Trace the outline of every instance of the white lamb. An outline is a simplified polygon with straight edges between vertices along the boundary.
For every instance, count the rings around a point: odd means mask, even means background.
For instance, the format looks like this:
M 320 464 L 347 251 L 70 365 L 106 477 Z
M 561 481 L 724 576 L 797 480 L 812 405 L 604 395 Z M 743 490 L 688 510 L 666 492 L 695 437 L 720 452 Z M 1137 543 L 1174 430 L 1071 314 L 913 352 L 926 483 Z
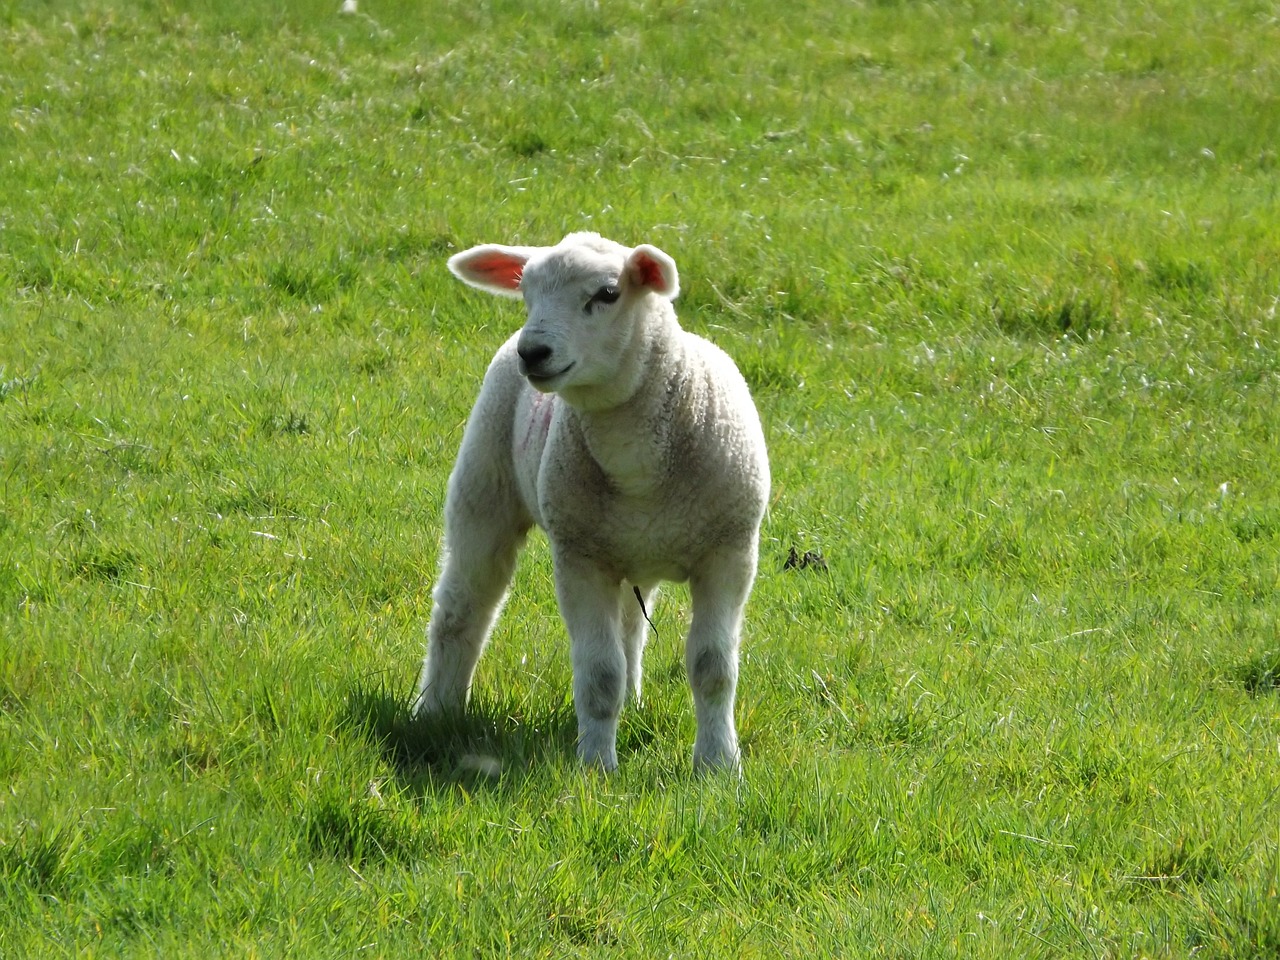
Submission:
M 519 548 L 532 524 L 543 528 L 550 542 L 559 606 L 570 636 L 579 757 L 584 764 L 615 769 L 618 720 L 628 687 L 639 699 L 646 620 L 636 590 L 649 607 L 661 580 L 689 581 L 693 610 L 684 656 L 696 710 L 695 768 L 737 768 L 740 762 L 734 716 L 740 625 L 756 571 L 758 535 L 771 481 L 764 437 L 747 385 L 729 356 L 680 327 L 671 304 L 679 289 L 675 261 L 652 245 L 630 249 L 592 233 L 574 233 L 554 247 L 478 246 L 450 258 L 450 271 L 473 287 L 525 300 L 528 321 L 499 350 L 488 368 L 449 481 L 445 510 L 444 562 L 437 585 L 415 708 L 417 715 L 463 710 L 482 647 L 504 599 Z

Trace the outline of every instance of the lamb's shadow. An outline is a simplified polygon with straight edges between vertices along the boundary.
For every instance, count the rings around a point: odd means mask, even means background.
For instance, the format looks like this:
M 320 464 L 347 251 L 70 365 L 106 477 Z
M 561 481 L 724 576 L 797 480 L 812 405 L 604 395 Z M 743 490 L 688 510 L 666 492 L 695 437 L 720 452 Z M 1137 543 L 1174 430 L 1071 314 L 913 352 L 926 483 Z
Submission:
M 573 756 L 576 737 L 576 721 L 572 703 L 566 701 L 540 712 L 530 713 L 525 705 L 514 702 L 472 702 L 464 714 L 417 719 L 411 715 L 411 704 L 383 689 L 355 688 L 348 696 L 346 716 L 349 723 L 375 745 L 393 768 L 402 785 L 417 790 L 449 789 L 458 784 L 472 788 L 491 789 L 518 784 L 537 766 L 557 763 Z

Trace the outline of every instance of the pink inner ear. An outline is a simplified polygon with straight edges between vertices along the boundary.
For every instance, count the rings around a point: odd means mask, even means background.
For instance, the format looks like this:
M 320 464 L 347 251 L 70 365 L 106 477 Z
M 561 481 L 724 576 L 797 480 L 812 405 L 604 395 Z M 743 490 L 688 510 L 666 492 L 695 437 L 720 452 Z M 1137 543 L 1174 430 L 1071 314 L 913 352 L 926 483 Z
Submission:
M 666 286 L 662 273 L 661 266 L 653 259 L 640 253 L 633 260 L 633 267 L 636 272 L 638 282 L 642 285 L 660 290 L 664 290 Z
M 501 253 L 493 252 L 480 255 L 466 264 L 466 269 L 477 278 L 497 286 L 513 289 L 518 288 L 524 267 L 524 261 Z

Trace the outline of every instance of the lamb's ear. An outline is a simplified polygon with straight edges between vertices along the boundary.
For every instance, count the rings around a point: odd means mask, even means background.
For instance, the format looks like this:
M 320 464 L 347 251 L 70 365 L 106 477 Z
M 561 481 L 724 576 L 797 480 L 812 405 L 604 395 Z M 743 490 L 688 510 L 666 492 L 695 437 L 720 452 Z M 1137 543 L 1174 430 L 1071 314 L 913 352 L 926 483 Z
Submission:
M 487 244 L 474 247 L 455 255 L 448 260 L 448 267 L 453 274 L 469 285 L 498 295 L 516 298 L 521 297 L 520 282 L 524 267 L 537 248 Z
M 679 292 L 679 281 L 675 260 L 659 249 L 651 245 L 643 244 L 634 249 L 627 258 L 625 268 L 629 280 L 638 286 L 650 289 L 670 300 L 674 300 Z

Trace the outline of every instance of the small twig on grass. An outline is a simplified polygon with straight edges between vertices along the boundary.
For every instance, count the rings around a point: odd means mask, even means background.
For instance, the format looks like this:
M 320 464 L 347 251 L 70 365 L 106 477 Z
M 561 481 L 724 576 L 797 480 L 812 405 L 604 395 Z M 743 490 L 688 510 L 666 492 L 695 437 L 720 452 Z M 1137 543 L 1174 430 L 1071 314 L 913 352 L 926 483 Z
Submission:
M 1053 638 L 1045 641 L 1040 641 L 1029 645 L 1032 647 L 1037 647 L 1062 642 L 1082 636 L 1088 635 L 1093 633 L 1106 631 L 1108 627 L 1097 627 L 1080 630 L 1063 636 Z
M 733 302 L 721 292 L 713 282 L 708 281 L 708 285 L 727 310 L 742 318 L 747 319 L 752 319 L 741 307 Z
M 1002 829 L 998 831 L 1000 834 L 1041 844 L 1066 849 L 1076 849 L 1076 845 L 1054 841 L 1029 835 L 1005 830 Z
M 816 670 L 810 670 L 813 678 L 823 698 L 840 716 L 847 725 L 853 725 L 847 715 L 836 701 L 826 682 Z

